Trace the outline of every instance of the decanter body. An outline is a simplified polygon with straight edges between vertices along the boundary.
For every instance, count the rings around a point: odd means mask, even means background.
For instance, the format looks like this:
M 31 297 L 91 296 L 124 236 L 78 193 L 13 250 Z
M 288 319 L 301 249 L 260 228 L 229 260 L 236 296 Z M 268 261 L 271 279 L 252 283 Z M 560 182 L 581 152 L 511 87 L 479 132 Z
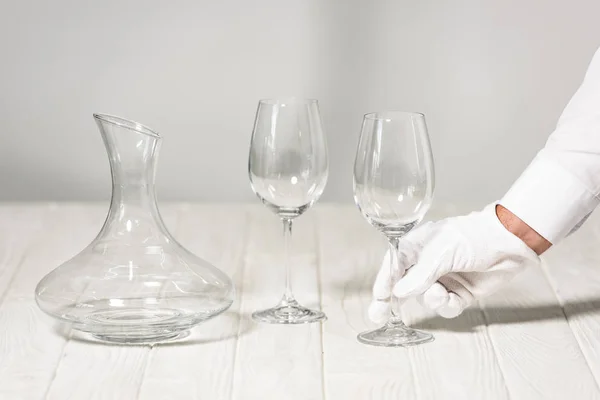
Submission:
M 161 139 L 157 133 L 138 123 L 109 115 L 94 115 L 108 152 L 112 177 L 112 198 L 107 218 L 98 236 L 80 253 L 51 272 L 41 280 L 35 291 L 37 304 L 46 313 L 62 321 L 72 324 L 73 328 L 93 335 L 100 340 L 124 343 L 155 343 L 178 337 L 199 323 L 215 316 L 229 308 L 234 298 L 234 288 L 230 278 L 214 266 L 183 248 L 171 235 L 166 228 L 157 207 L 154 183 L 157 155 Z

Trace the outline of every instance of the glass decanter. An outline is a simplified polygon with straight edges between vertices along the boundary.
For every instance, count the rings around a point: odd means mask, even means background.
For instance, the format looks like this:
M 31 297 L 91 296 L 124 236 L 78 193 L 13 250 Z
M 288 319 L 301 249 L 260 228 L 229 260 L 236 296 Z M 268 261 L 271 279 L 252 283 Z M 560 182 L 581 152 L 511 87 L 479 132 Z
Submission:
M 94 117 L 102 135 L 109 156 L 112 178 L 112 198 L 107 218 L 98 236 L 82 251 L 44 277 L 35 289 L 37 305 L 46 313 L 64 322 L 71 323 L 74 329 L 91 334 L 96 338 L 104 341 L 124 343 L 155 343 L 180 337 L 197 324 L 215 316 L 229 308 L 234 298 L 234 287 L 230 277 L 206 261 L 194 255 L 180 245 L 167 230 L 158 210 L 154 182 L 158 151 L 161 138 L 156 132 L 138 123 L 113 116 L 95 114 Z

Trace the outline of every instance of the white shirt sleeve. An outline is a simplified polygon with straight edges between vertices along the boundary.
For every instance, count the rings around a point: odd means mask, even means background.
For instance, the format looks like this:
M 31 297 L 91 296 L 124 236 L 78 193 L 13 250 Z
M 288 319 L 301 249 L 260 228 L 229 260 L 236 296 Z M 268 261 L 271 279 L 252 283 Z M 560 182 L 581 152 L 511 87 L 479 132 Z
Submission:
M 551 243 L 555 244 L 565 237 L 592 212 L 599 203 L 600 187 L 600 49 L 597 49 L 582 84 L 570 101 L 560 117 L 556 128 L 549 138 L 545 146 L 537 155 L 529 166 L 509 190 L 500 203 Z

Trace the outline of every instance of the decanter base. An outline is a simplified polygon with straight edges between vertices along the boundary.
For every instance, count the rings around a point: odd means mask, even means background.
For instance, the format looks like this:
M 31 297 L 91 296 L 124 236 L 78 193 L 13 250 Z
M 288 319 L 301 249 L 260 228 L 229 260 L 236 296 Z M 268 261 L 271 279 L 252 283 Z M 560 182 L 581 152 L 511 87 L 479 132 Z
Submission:
M 126 308 L 118 309 L 100 310 L 87 315 L 84 321 L 74 324 L 73 329 L 89 334 L 98 341 L 122 344 L 153 344 L 175 340 L 187 336 L 190 329 L 202 320 L 185 318 L 185 316 L 181 311 L 173 309 L 161 309 Z
M 183 338 L 189 334 L 189 330 L 199 324 L 220 314 L 230 306 L 203 313 L 191 313 L 183 309 L 157 308 L 125 307 L 101 309 L 80 315 L 76 317 L 72 314 L 59 316 L 62 321 L 72 323 L 72 328 L 82 333 L 91 335 L 94 339 L 102 341 L 123 344 L 155 344 Z
M 149 331 L 142 335 L 137 332 L 132 335 L 112 335 L 92 334 L 91 336 L 96 340 L 103 342 L 118 344 L 122 344 L 141 345 L 145 344 L 150 345 L 161 343 L 169 342 L 185 338 L 189 335 L 189 330 L 167 334 L 159 332 L 155 332 Z

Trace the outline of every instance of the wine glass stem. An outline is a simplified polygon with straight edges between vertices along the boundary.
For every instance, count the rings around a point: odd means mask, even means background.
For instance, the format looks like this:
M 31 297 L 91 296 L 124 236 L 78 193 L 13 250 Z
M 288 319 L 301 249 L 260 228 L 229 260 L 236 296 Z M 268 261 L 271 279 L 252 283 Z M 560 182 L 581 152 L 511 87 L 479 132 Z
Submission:
M 402 276 L 404 272 L 400 265 L 399 242 L 399 237 L 389 237 L 390 263 L 390 281 L 391 289 L 390 287 L 391 299 L 391 314 L 387 324 L 398 325 L 404 325 L 401 318 L 401 313 L 400 309 L 401 303 L 397 297 L 393 295 L 393 288 L 394 286 Z
M 290 247 L 292 228 L 292 219 L 288 218 L 282 218 L 283 224 L 284 246 L 284 256 L 285 278 L 285 292 L 282 300 L 282 304 L 286 304 L 297 303 L 292 292 L 291 278 L 290 263 Z

